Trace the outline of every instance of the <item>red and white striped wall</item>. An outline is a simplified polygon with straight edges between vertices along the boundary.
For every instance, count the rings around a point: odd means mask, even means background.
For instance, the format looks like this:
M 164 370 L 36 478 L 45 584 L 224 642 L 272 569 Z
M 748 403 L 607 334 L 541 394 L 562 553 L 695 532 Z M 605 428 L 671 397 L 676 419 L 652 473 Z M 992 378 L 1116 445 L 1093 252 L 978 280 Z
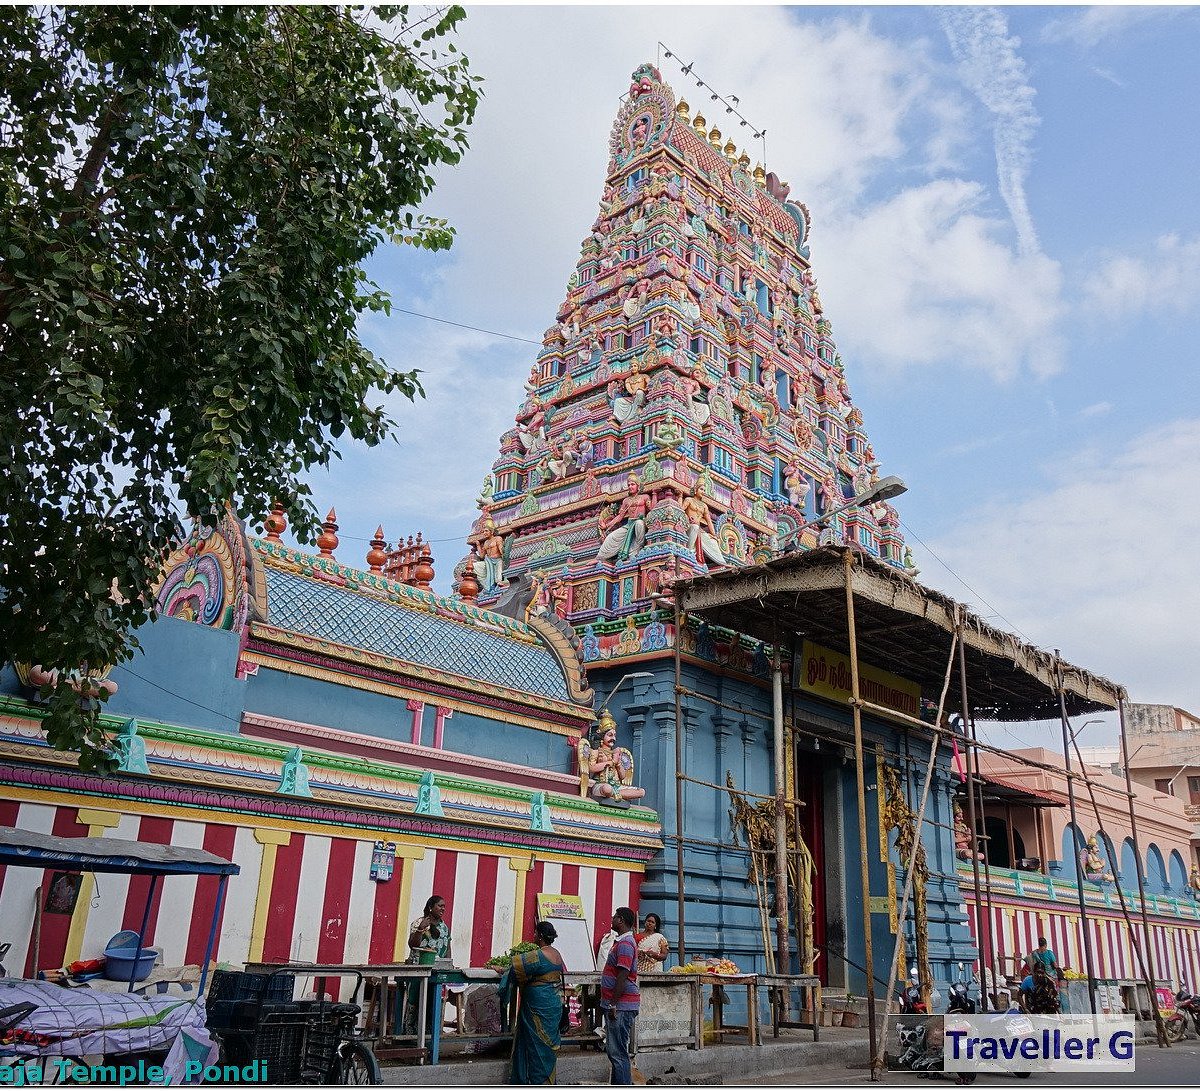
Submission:
M 1045 935 L 1063 967 L 1085 973 L 1082 917 L 1057 905 L 1053 910 L 1027 901 L 1019 904 L 993 898 L 990 920 L 991 946 L 1005 973 L 1015 973 L 1021 959 L 1036 947 L 1038 938 Z M 1149 915 L 1153 977 L 1160 983 L 1200 985 L 1200 921 Z M 1101 979 L 1133 979 L 1141 976 L 1141 969 L 1128 928 L 1121 913 L 1089 906 L 1088 920 L 1095 973 Z M 973 899 L 967 898 L 966 906 L 972 937 L 979 943 Z M 1143 945 L 1142 917 L 1131 908 L 1131 918 L 1137 943 Z M 990 922 L 984 907 L 984 927 Z
M 290 960 L 321 962 L 390 963 L 406 958 L 408 928 L 433 892 L 445 898 L 456 963 L 478 966 L 530 935 L 537 892 L 581 894 L 597 939 L 607 930 L 614 907 L 637 906 L 641 872 L 594 865 L 581 857 L 493 854 L 482 846 L 461 842 L 397 841 L 398 854 L 392 879 L 381 883 L 369 879 L 373 840 L 352 831 L 309 826 L 258 828 L 229 821 L 208 821 L 198 813 L 176 818 L 165 808 L 153 813 L 120 813 L 39 801 L 0 802 L 0 823 L 66 837 L 97 836 L 206 849 L 241 865 L 241 874 L 230 879 L 218 929 L 217 960 L 231 962 Z M 31 935 L 35 897 L 44 898 L 52 873 L 30 868 L 0 867 L 0 941 L 13 944 L 5 964 L 11 974 L 28 973 L 99 955 L 113 933 L 140 927 L 150 879 L 115 875 L 86 876 L 73 916 L 42 915 L 37 968 L 33 966 Z M 160 879 L 150 908 L 145 943 L 163 948 L 164 965 L 196 964 L 202 960 L 219 887 L 216 877 L 179 876 Z

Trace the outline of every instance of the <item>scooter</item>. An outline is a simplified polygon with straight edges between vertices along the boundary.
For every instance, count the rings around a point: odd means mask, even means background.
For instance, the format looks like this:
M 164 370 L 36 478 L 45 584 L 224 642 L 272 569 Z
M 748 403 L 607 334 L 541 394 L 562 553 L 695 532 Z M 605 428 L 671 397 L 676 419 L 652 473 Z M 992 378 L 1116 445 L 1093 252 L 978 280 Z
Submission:
M 964 963 L 958 962 L 959 979 L 950 984 L 947 1014 L 959 1014 L 972 1015 L 976 1013 L 977 1007 L 975 1000 L 971 998 Z
M 925 1015 L 929 1014 L 928 1006 L 922 997 L 917 970 L 914 965 L 910 971 L 908 984 L 899 994 L 899 1010 L 901 1015 Z

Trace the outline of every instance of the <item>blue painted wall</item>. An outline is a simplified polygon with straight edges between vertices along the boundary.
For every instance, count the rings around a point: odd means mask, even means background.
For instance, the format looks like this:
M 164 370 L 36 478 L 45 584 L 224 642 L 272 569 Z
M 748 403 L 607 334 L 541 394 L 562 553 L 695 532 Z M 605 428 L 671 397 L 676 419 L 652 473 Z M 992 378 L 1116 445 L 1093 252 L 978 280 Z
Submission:
M 743 969 L 764 969 L 762 932 L 754 885 L 747 880 L 747 853 L 734 847 L 728 793 L 699 785 L 684 784 L 684 838 L 713 844 L 684 843 L 687 954 L 731 956 Z M 665 851 L 650 864 L 640 897 L 643 911 L 660 911 L 673 946 L 677 942 L 674 696 L 673 659 L 628 668 L 591 669 L 588 676 L 601 694 L 608 694 L 630 670 L 650 670 L 652 677 L 621 684 L 610 706 L 619 724 L 620 742 L 634 752 L 638 783 L 648 791 L 644 802 L 661 813 Z M 764 794 L 773 793 L 770 689 L 684 663 L 682 684 L 727 706 L 684 696 L 684 772 L 690 777 L 722 785 L 729 769 L 737 787 Z M 824 826 L 825 946 L 829 984 L 863 996 L 866 985 L 856 783 L 853 749 L 823 742 L 818 751 L 802 741 L 796 761 L 816 764 L 821 771 Z M 931 875 L 927 888 L 931 962 L 936 985 L 945 996 L 959 960 L 971 963 L 978 956 L 970 936 L 954 866 L 951 804 L 954 782 L 947 756 L 938 759 L 922 834 Z M 872 894 L 887 893 L 887 864 L 880 858 L 875 761 L 877 744 L 891 763 L 904 758 L 904 733 L 881 721 L 864 720 L 867 802 L 867 856 Z M 877 995 L 884 995 L 894 940 L 887 912 L 872 914 L 872 939 Z M 796 695 L 799 722 L 851 731 L 849 711 L 805 695 Z M 908 770 L 910 798 L 915 811 L 928 754 L 928 742 L 913 738 Z M 909 934 L 908 958 L 914 950 Z M 898 870 L 898 891 L 904 874 Z
M 246 698 L 248 711 L 407 743 L 411 741 L 412 714 L 403 699 L 274 670 L 264 667 L 251 679 Z M 456 711 L 445 723 L 443 743 L 444 749 L 565 773 L 574 772 L 574 754 L 563 736 L 481 716 Z M 432 746 L 436 711 L 431 702 L 424 712 L 422 743 Z

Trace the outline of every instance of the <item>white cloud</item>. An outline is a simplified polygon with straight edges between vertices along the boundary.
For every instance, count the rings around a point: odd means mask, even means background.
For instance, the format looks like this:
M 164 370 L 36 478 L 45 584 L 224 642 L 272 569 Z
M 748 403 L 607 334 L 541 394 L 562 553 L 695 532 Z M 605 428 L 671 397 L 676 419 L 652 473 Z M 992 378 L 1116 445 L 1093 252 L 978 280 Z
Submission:
M 1188 9 L 1156 6 L 1111 5 L 1067 10 L 1066 14 L 1059 15 L 1047 22 L 1041 33 L 1041 40 L 1048 44 L 1069 43 L 1086 50 L 1123 37 L 1136 27 L 1149 21 L 1187 14 Z
M 1195 670 L 1195 644 L 1184 636 L 1200 609 L 1200 598 L 1192 558 L 1200 530 L 1200 507 L 1193 503 L 1195 466 L 1200 465 L 1200 419 L 1183 419 L 1138 436 L 1119 451 L 1087 449 L 1070 462 L 1051 468 L 1043 491 L 1007 496 L 991 495 L 988 506 L 962 515 L 949 533 L 931 542 L 932 550 L 977 591 L 975 607 L 982 615 L 999 611 L 1034 644 L 1059 646 L 1065 659 L 1126 685 L 1134 701 L 1164 702 L 1200 710 L 1200 679 Z M 924 554 L 922 579 L 961 599 L 965 590 L 931 556 Z
M 1079 412 L 1080 418 L 1090 419 L 1105 416 L 1111 413 L 1113 407 L 1112 403 L 1105 401 L 1101 401 L 1084 407 Z
M 953 364 L 982 370 L 998 379 L 1010 379 L 1027 369 L 1038 375 L 1052 374 L 1061 367 L 1061 347 L 1055 329 L 1060 313 L 1061 276 L 1058 264 L 1039 254 L 1019 256 L 1001 241 L 1004 224 L 979 212 L 985 194 L 977 182 L 939 181 L 906 191 L 852 219 L 830 226 L 814 245 L 814 263 L 823 273 L 822 286 L 830 285 L 825 300 L 841 345 L 853 358 L 862 353 L 896 369 L 911 365 Z
M 1150 253 L 1141 256 L 1125 253 L 1102 260 L 1084 285 L 1085 306 L 1105 313 L 1112 320 L 1125 320 L 1153 313 L 1186 314 L 1200 305 L 1200 238 L 1185 240 L 1173 233 L 1159 238 Z
M 1032 140 L 1040 121 L 1033 104 L 1035 92 L 1029 81 L 1025 64 L 1018 52 L 1020 40 L 1008 35 L 1007 21 L 1001 12 L 993 8 L 947 8 L 942 10 L 941 17 L 963 80 L 992 116 L 999 188 L 1013 221 L 1021 251 L 1025 255 L 1036 254 L 1040 248 L 1026 201 L 1025 184 L 1032 160 Z

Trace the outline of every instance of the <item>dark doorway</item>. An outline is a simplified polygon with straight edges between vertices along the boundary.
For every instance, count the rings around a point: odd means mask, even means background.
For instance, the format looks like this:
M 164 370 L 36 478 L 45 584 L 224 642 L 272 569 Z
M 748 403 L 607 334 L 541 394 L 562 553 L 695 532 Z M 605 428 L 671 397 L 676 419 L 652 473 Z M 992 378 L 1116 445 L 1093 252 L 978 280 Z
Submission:
M 1025 857 L 1025 847 L 1020 833 L 1013 827 L 1012 834 L 1012 841 L 1015 854 L 1015 861 L 1010 853 L 1009 832 L 1005 820 L 998 817 L 986 816 L 984 820 L 984 831 L 987 838 L 986 845 L 987 864 L 995 867 L 1016 868 L 1016 861 Z
M 795 753 L 795 777 L 796 797 L 807 805 L 799 809 L 798 823 L 801 834 L 813 857 L 814 867 L 813 880 L 813 945 L 821 953 L 816 964 L 816 972 L 823 984 L 827 984 L 826 922 L 825 901 L 825 861 L 823 812 L 824 794 L 824 764 L 820 754 L 798 747 Z M 807 972 L 807 968 L 801 968 L 801 972 Z

